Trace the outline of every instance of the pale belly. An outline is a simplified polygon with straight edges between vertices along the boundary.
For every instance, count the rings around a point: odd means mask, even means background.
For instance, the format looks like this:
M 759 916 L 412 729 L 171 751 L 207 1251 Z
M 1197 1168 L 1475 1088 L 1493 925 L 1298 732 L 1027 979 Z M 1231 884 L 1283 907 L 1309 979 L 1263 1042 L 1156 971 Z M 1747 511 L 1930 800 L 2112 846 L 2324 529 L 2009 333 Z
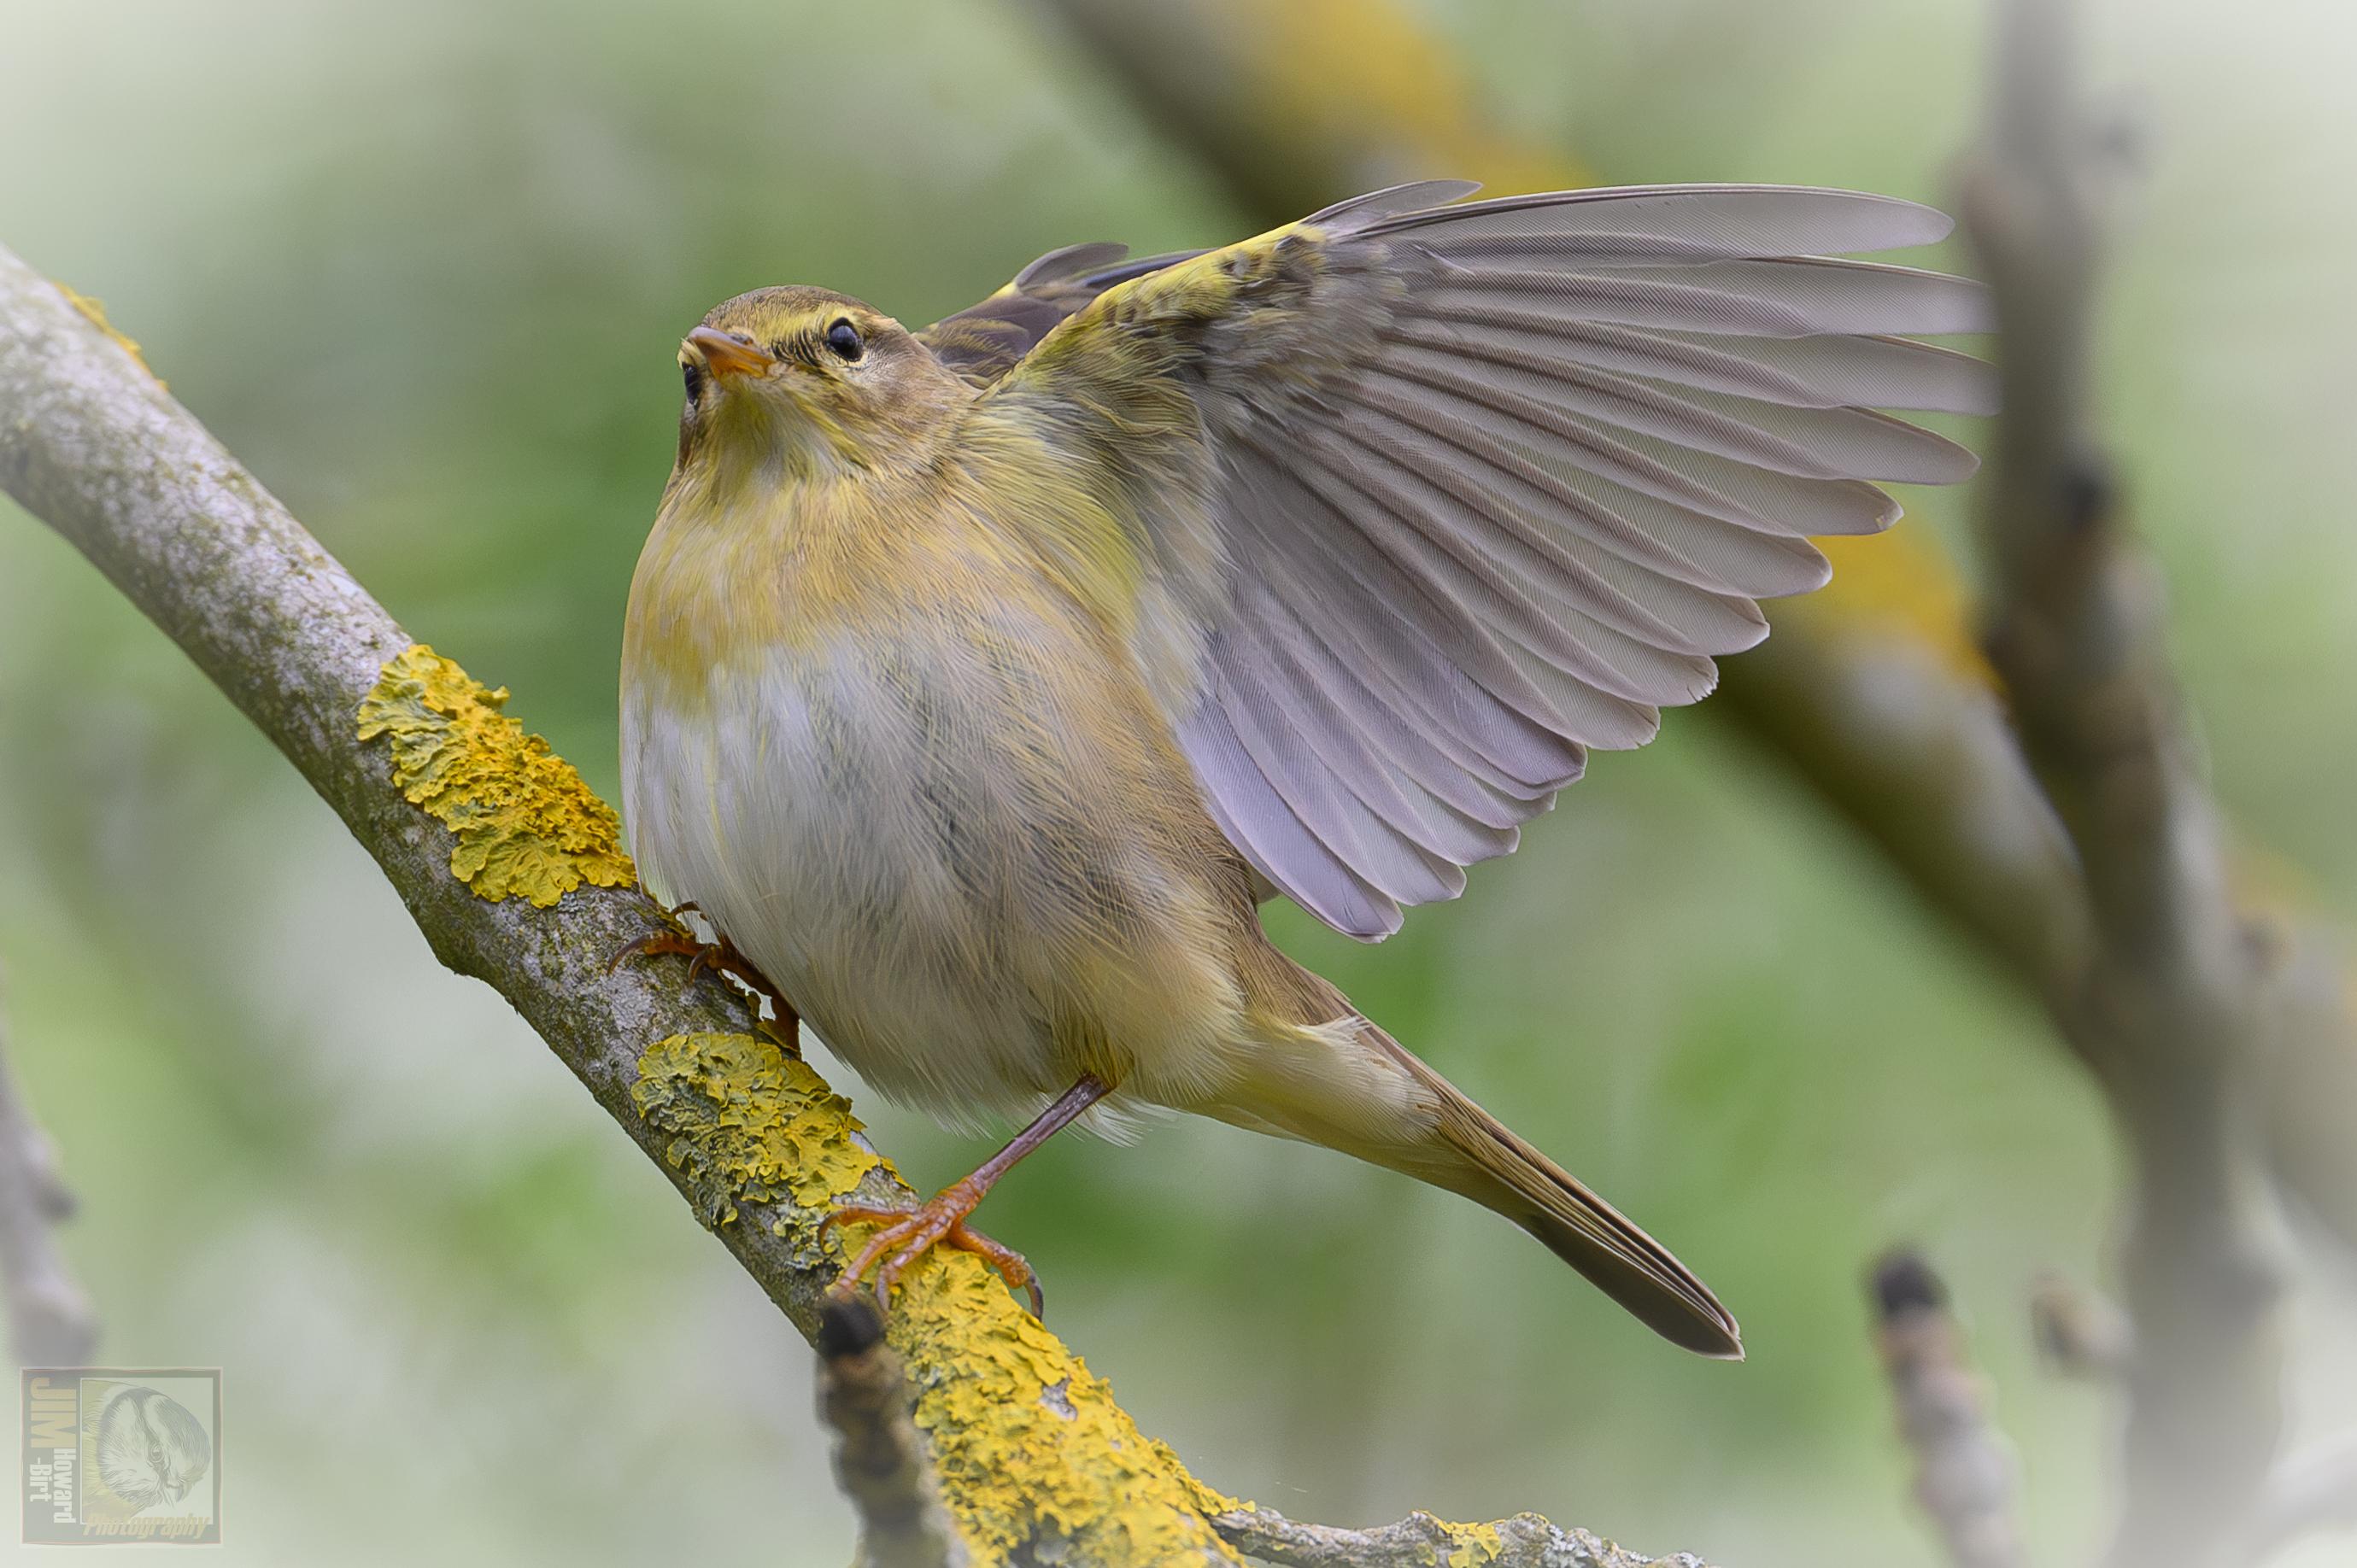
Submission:
M 661 674 L 625 669 L 622 723 L 625 813 L 633 853 L 651 891 L 668 902 L 692 898 L 779 985 L 812 1028 L 876 1089 L 958 1123 L 1030 1110 L 1088 1070 L 1118 1079 L 1125 1100 L 1193 1108 L 1223 1096 L 1252 1047 L 1229 948 L 1236 915 L 1194 822 L 1189 784 L 1167 778 L 1107 714 L 1107 682 L 1092 681 L 1075 651 L 1027 637 L 975 639 L 974 628 L 920 620 L 887 639 L 843 638 L 803 655 L 775 653 L 707 671 L 701 693 L 673 691 Z

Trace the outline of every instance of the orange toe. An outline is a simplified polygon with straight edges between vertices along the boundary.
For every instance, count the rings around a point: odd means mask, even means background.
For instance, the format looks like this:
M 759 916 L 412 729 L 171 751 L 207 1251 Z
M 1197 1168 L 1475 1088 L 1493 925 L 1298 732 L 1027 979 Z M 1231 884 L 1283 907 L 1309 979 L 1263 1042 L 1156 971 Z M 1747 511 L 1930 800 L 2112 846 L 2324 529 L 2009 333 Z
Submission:
M 1019 1253 L 969 1228 L 964 1222 L 983 1195 L 961 1182 L 920 1204 L 903 1208 L 848 1204 L 831 1212 L 821 1224 L 822 1234 L 843 1223 L 873 1224 L 881 1226 L 840 1274 L 834 1288 L 839 1291 L 855 1291 L 872 1268 L 875 1272 L 874 1293 L 879 1305 L 888 1310 L 890 1293 L 901 1275 L 935 1247 L 943 1245 L 979 1255 L 1013 1287 L 1028 1292 L 1035 1316 L 1043 1311 L 1043 1296 L 1032 1270 Z
M 1012 1287 L 1027 1294 L 1033 1316 L 1044 1320 L 1044 1293 L 1035 1272 L 1022 1254 L 961 1223 L 942 1238 L 942 1243 L 982 1257 Z

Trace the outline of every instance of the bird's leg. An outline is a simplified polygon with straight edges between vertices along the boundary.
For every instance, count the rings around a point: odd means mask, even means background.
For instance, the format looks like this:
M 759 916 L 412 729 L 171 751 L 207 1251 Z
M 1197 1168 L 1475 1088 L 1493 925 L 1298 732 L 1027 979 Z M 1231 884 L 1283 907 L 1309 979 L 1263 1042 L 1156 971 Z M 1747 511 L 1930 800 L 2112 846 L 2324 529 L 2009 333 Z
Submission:
M 688 900 L 664 910 L 674 929 L 651 932 L 623 945 L 608 960 L 608 974 L 630 959 L 659 954 L 679 954 L 690 957 L 689 982 L 705 968 L 728 977 L 759 998 L 768 1000 L 774 1013 L 773 1033 L 791 1051 L 799 1016 L 777 986 L 716 927 L 714 941 L 699 941 L 679 919 L 686 912 L 703 913 L 698 904 Z
M 996 1155 L 972 1173 L 923 1203 L 907 1207 L 849 1205 L 834 1209 L 821 1224 L 821 1235 L 841 1223 L 881 1225 L 835 1282 L 835 1291 L 854 1291 L 871 1267 L 876 1267 L 875 1293 L 879 1305 L 888 1309 L 890 1290 L 901 1273 L 938 1244 L 981 1255 L 1012 1287 L 1027 1292 L 1035 1316 L 1043 1315 L 1044 1297 L 1035 1274 L 1020 1254 L 968 1228 L 964 1221 L 1001 1176 L 1109 1092 L 1111 1086 L 1092 1074 L 1086 1074 Z

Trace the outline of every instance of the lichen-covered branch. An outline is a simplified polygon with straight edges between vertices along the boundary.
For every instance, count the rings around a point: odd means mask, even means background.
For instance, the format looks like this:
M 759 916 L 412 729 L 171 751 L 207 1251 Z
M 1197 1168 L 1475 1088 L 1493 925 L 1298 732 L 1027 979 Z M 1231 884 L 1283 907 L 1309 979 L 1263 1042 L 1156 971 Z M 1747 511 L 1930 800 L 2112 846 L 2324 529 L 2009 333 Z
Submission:
M 97 1342 L 98 1322 L 91 1303 L 65 1261 L 55 1234 L 55 1226 L 72 1213 L 74 1203 L 59 1173 L 54 1146 L 25 1104 L 9 1059 L 5 1006 L 0 1006 L 0 1287 L 5 1287 L 12 1352 L 18 1366 L 69 1367 L 87 1364 Z
M 490 983 L 521 1013 L 803 1334 L 815 1341 L 842 1252 L 819 1221 L 845 1199 L 888 1205 L 914 1197 L 867 1140 L 845 1100 L 758 1028 L 742 997 L 716 976 L 687 983 L 684 961 L 608 966 L 609 957 L 666 918 L 637 887 L 611 812 L 562 760 L 502 711 L 506 699 L 412 639 L 164 389 L 96 313 L 0 248 L 0 487 L 69 540 L 167 633 L 296 766 L 376 860 L 446 966 Z M 1211 1520 L 1241 1506 L 1193 1479 L 1166 1446 L 1141 1434 L 1102 1380 L 1018 1305 L 974 1255 L 938 1250 L 905 1276 L 888 1324 L 945 1505 L 975 1568 L 1048 1560 L 1152 1568 L 1239 1561 Z
M 1916 1458 L 1915 1499 L 1940 1532 L 1953 1568 L 2020 1568 L 2027 1560 L 2014 1510 L 2018 1488 L 2016 1457 L 1991 1422 L 1985 1386 L 1969 1361 L 1961 1328 L 1949 1311 L 1945 1287 L 1921 1255 L 1900 1248 L 1878 1261 L 1868 1282 L 1876 1319 L 1876 1343 L 1893 1397 L 1900 1433 Z
M 1970 166 L 1964 222 L 1996 295 L 2004 404 L 1980 527 L 1992 582 L 1987 648 L 2009 693 L 2025 750 L 2056 805 L 2083 864 L 2094 944 L 2079 990 L 2056 1011 L 2065 1035 L 2104 1087 L 2135 1163 L 2123 1302 L 2135 1326 L 2117 1563 L 2217 1562 L 2245 1526 L 2264 1484 L 2280 1428 L 2279 1267 L 2261 1128 L 2267 1066 L 2260 950 L 2231 898 L 2223 832 L 2190 757 L 2162 649 L 2160 597 L 2149 566 L 2133 548 L 2119 487 L 2102 451 L 2088 382 L 2100 244 L 2094 137 L 2076 98 L 2073 6 L 2052 0 L 2010 0 L 2000 10 L 1996 89 L 1986 142 Z

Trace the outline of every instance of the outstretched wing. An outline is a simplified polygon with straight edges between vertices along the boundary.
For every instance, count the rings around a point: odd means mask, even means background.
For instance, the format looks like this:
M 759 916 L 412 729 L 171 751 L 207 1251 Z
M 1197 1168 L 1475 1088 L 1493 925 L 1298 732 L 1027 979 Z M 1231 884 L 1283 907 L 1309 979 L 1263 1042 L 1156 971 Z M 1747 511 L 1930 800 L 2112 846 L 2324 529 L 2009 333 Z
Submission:
M 1948 232 L 1943 215 L 1904 201 L 1833 190 L 1741 186 L 1598 189 L 1443 206 L 1474 188 L 1451 181 L 1376 192 L 1267 234 L 1112 285 L 1049 332 L 983 401 L 1050 432 L 1130 514 L 1158 583 L 1202 622 L 1195 679 L 1169 715 L 1222 831 L 1271 883 L 1330 926 L 1369 940 L 1397 929 L 1403 906 L 1456 896 L 1469 864 L 1512 850 L 1520 826 L 1582 773 L 1587 747 L 1634 747 L 1656 733 L 1659 708 L 1700 699 L 1717 680 L 1713 656 L 1752 646 L 1768 629 L 1755 600 L 1818 587 L 1830 570 L 1807 536 L 1877 532 L 1899 508 L 1868 480 L 1952 483 L 1974 471 L 1969 451 L 1876 409 L 1987 412 L 1994 397 L 1986 365 L 1907 337 L 1986 330 L 1983 291 L 1956 277 L 1831 257 L 1927 243 Z
M 984 385 L 998 380 L 1060 323 L 1082 309 L 1110 287 L 1202 253 L 1189 251 L 1126 261 L 1128 247 L 1112 242 L 1092 242 L 1066 247 L 1039 257 L 992 295 L 914 334 L 944 365 L 971 381 Z

